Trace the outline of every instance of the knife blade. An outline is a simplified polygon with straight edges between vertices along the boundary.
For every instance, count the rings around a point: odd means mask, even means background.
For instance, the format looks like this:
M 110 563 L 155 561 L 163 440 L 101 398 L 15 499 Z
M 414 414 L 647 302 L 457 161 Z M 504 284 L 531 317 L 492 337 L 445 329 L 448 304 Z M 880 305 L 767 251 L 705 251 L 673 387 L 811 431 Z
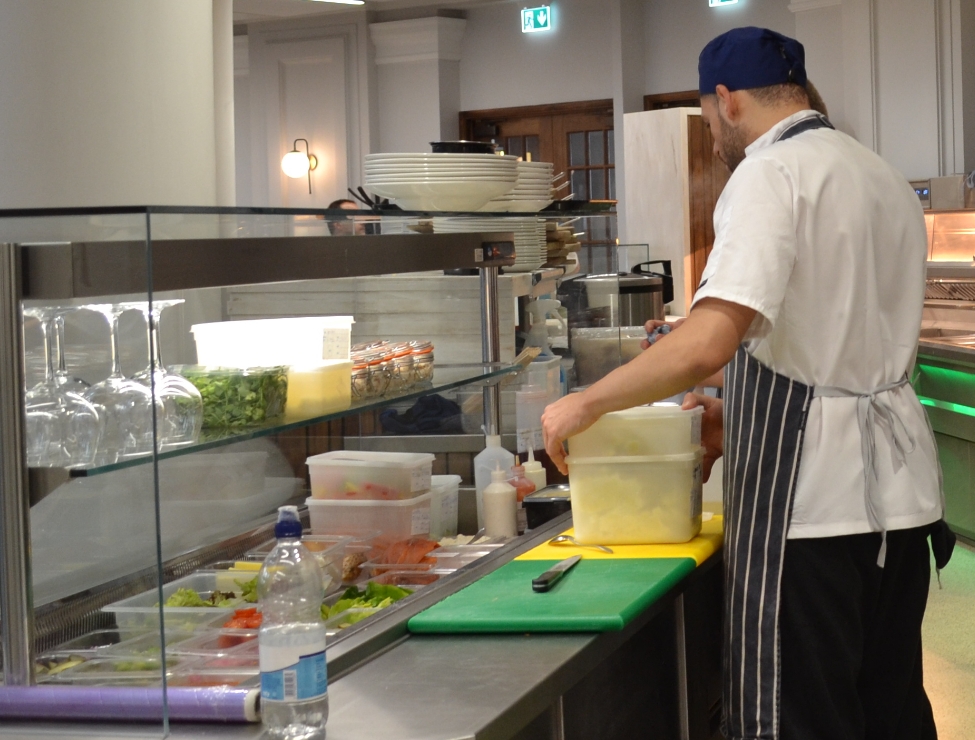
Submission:
M 582 555 L 575 555 L 560 562 L 555 565 L 536 578 L 532 579 L 532 588 L 534 592 L 541 593 L 550 591 L 558 581 L 574 566 L 581 560 Z

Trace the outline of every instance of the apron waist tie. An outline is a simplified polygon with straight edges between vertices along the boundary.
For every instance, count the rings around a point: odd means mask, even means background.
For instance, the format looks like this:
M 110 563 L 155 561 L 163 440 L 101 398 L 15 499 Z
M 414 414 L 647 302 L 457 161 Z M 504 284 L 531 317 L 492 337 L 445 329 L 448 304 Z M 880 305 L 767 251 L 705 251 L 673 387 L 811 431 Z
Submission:
M 916 449 L 916 441 L 898 415 L 882 395 L 908 384 L 910 380 L 906 377 L 866 393 L 857 392 L 837 387 L 821 386 L 814 387 L 813 397 L 856 398 L 858 423 L 861 435 L 861 450 L 864 472 L 865 499 L 868 521 L 872 528 L 882 533 L 882 541 L 877 563 L 880 568 L 884 567 L 886 554 L 886 523 L 881 515 L 877 500 L 879 478 L 876 455 L 876 426 L 883 423 L 889 430 L 892 441 L 892 454 L 895 470 L 907 463 L 907 456 Z

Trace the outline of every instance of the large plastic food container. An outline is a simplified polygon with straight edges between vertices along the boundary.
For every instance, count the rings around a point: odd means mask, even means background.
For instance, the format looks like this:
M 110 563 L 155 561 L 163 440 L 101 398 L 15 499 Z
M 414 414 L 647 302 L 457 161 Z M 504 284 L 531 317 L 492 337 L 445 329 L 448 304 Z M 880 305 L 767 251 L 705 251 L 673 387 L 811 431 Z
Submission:
M 240 646 L 248 642 L 257 640 L 258 634 L 256 630 L 242 630 L 226 629 L 193 636 L 171 646 L 167 645 L 167 653 L 173 655 L 188 655 L 210 657 L 218 657 L 232 655 L 239 650 Z
M 117 626 L 124 631 L 141 632 L 159 629 L 159 591 L 154 588 L 142 593 L 105 606 L 102 610 L 114 614 Z M 242 608 L 248 605 L 240 598 L 236 598 L 230 607 L 164 607 L 166 630 L 192 632 L 213 624 L 221 618 L 225 621 L 230 619 L 236 608 Z M 214 590 L 234 590 L 239 597 L 240 589 L 234 588 L 233 577 L 240 579 L 240 575 L 225 571 L 200 571 L 177 580 L 163 586 L 163 603 L 180 588 L 193 589 L 205 600 Z
M 154 686 L 162 682 L 162 660 L 158 658 L 110 658 L 89 660 L 52 677 L 52 682 L 89 685 Z M 180 666 L 186 668 L 199 664 L 199 659 L 188 656 L 166 656 L 166 674 L 171 674 Z
M 458 527 L 458 512 L 459 488 L 461 481 L 461 477 L 456 475 L 440 475 L 431 477 L 431 494 L 430 539 L 439 540 L 444 537 L 453 537 L 457 535 Z
M 399 453 L 356 451 L 335 451 L 313 456 L 307 459 L 310 476 L 312 498 L 319 499 L 354 500 L 378 500 L 387 501 L 407 499 L 430 490 L 434 455 L 426 453 Z
M 247 367 L 267 365 L 315 365 L 324 360 L 348 360 L 350 355 L 351 326 L 354 322 L 352 316 L 325 316 L 215 322 L 192 325 L 191 330 L 195 339 L 199 364 L 238 367 Z
M 684 454 L 692 453 L 701 446 L 701 422 L 704 408 L 700 407 L 690 410 L 683 410 L 675 404 L 658 404 L 650 406 L 642 406 L 606 414 L 585 431 L 568 439 L 570 455 L 576 458 L 633 457 Z
M 428 536 L 430 529 L 430 514 L 431 494 L 427 493 L 414 498 L 394 501 L 307 499 L 311 528 L 314 534 L 352 534 L 369 530 L 378 530 L 382 532 L 373 543 L 380 546 L 415 536 Z
M 306 419 L 346 410 L 351 406 L 351 380 L 352 360 L 328 360 L 309 365 L 290 365 L 288 371 L 288 386 L 285 416 L 291 419 Z
M 342 567 L 347 545 L 353 541 L 348 537 L 317 535 L 306 535 L 301 538 L 302 543 L 314 554 L 321 568 L 324 580 L 323 586 L 327 595 L 340 587 L 342 580 Z M 278 542 L 275 540 L 270 540 L 247 552 L 246 557 L 250 559 L 263 561 Z
M 583 458 L 572 456 L 568 458 L 571 499 L 575 537 L 583 543 L 611 545 L 685 543 L 697 535 L 701 527 L 702 497 L 702 469 L 703 449 L 680 455 L 641 457 Z

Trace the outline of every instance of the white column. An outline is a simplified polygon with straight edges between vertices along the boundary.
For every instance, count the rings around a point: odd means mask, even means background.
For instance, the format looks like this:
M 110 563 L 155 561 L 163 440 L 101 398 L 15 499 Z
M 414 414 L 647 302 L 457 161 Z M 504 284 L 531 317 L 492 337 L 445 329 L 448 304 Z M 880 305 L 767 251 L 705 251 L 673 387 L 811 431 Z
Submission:
M 236 197 L 234 75 L 233 0 L 213 0 L 213 58 L 214 118 L 216 197 L 216 204 L 222 206 L 236 206 Z
M 127 0 L 5 0 L 0 5 L 0 119 L 0 208 L 145 204 L 212 205 L 216 202 L 212 6 L 195 0 L 170 0 L 150 3 Z
M 615 164 L 618 236 L 621 244 L 633 243 L 627 224 L 626 210 L 628 206 L 626 195 L 626 162 L 623 131 L 625 114 L 643 111 L 643 97 L 646 92 L 646 45 L 644 4 L 642 0 L 614 0 L 612 7 L 613 32 L 612 36 Z
M 370 24 L 369 29 L 376 53 L 379 124 L 379 142 L 377 151 L 391 152 L 402 151 L 428 152 L 430 141 L 457 138 L 460 103 L 459 64 L 461 54 L 461 42 L 467 21 L 451 18 L 431 17 L 418 19 Z

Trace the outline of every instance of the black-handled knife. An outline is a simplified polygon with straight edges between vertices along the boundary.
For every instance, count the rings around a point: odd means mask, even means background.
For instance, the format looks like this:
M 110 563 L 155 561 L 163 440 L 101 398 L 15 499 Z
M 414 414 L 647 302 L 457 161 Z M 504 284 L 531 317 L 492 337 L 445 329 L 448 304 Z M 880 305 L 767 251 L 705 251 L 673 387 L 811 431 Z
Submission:
M 554 565 L 538 577 L 532 580 L 532 588 L 534 592 L 542 593 L 551 590 L 558 581 L 574 566 L 581 560 L 582 555 L 576 555 Z

